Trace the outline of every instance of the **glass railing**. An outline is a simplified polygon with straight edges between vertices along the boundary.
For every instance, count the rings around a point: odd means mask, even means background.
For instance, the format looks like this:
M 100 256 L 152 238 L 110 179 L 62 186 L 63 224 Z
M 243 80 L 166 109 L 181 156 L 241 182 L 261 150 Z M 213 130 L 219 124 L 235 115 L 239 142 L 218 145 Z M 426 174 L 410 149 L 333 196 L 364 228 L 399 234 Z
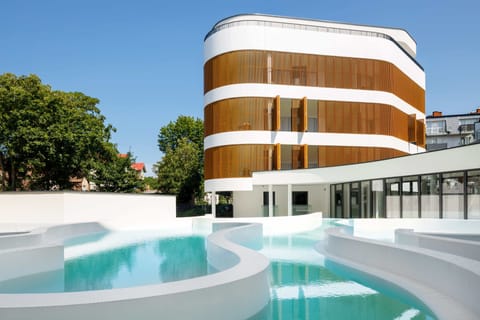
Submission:
M 311 212 L 312 206 L 310 205 L 293 205 L 292 208 L 292 215 L 300 215 L 307 214 Z
M 440 134 L 445 134 L 447 133 L 444 127 L 427 127 L 426 129 L 427 135 Z
M 473 132 L 474 130 L 474 124 L 462 124 L 464 125 L 460 125 L 458 129 L 460 133 Z
M 264 205 L 263 207 L 262 205 L 262 209 L 263 217 L 269 217 L 269 207 L 268 205 Z M 276 216 L 278 213 L 278 206 L 276 205 L 274 206 L 273 207 L 273 216 Z
M 228 28 L 240 26 L 252 26 L 275 27 L 279 28 L 300 30 L 332 33 L 364 36 L 382 38 L 391 41 L 400 49 L 423 71 L 423 67 L 396 41 L 390 36 L 383 33 L 372 31 L 357 30 L 345 28 L 331 27 L 313 25 L 282 22 L 275 21 L 253 20 L 243 20 L 239 21 L 235 21 L 218 24 L 213 27 L 207 34 L 204 39 L 204 41 L 217 32 Z

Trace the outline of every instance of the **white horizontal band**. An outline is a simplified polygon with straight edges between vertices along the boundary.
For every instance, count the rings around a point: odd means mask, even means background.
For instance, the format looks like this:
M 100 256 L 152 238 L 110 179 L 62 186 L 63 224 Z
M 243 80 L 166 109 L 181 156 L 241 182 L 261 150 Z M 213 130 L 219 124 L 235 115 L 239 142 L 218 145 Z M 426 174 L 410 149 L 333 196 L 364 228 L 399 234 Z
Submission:
M 221 27 L 227 24 L 238 22 L 238 24 L 267 25 L 276 25 L 282 28 L 292 28 L 302 30 L 313 29 L 309 27 L 336 28 L 357 31 L 367 31 L 385 34 L 396 40 L 406 50 L 415 57 L 416 53 L 416 44 L 413 38 L 403 29 L 388 27 L 384 27 L 346 23 L 342 22 L 327 21 L 312 19 L 305 19 L 290 17 L 275 16 L 259 14 L 241 14 L 224 19 L 215 25 L 215 27 Z M 334 30 L 330 30 L 330 32 L 335 32 Z
M 204 150 L 212 148 L 231 145 L 279 144 L 290 145 L 302 145 L 306 144 L 312 146 L 338 146 L 361 147 L 377 147 L 394 149 L 411 154 L 425 151 L 425 149 L 412 144 L 395 137 L 385 135 L 367 134 L 324 133 L 312 132 L 307 132 L 303 133 L 299 132 L 275 131 L 258 131 L 251 130 L 247 131 L 236 131 L 220 133 L 205 137 L 204 142 Z
M 222 178 L 220 179 L 206 179 L 204 183 L 205 190 L 206 192 L 217 191 L 252 191 L 253 189 L 252 178 Z
M 240 25 L 223 29 L 213 34 L 204 43 L 204 63 L 218 55 L 229 52 L 243 50 L 261 50 L 296 53 L 370 59 L 385 61 L 393 64 L 421 87 L 425 89 L 425 73 L 413 60 L 392 41 L 384 38 L 347 34 L 300 30 L 270 26 Z
M 416 114 L 417 119 L 425 119 L 425 114 L 421 112 L 403 100 L 391 93 L 383 91 L 378 91 L 354 89 L 347 89 L 283 85 L 267 84 L 256 84 L 246 83 L 244 84 L 238 84 L 223 86 L 212 90 L 206 93 L 204 97 L 204 105 L 206 106 L 214 102 L 226 99 L 245 97 L 274 97 L 278 95 L 282 98 L 299 99 L 305 98 L 313 100 L 336 101 L 386 104 L 394 107 L 406 114 Z

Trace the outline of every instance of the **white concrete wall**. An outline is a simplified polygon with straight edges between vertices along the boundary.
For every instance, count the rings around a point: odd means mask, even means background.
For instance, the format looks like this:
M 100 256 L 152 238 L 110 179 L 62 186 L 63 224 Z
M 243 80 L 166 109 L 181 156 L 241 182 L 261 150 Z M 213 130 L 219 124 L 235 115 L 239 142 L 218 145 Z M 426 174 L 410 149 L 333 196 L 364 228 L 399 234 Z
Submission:
M 463 234 L 455 235 L 455 237 L 448 236 L 444 236 L 440 233 L 431 234 L 417 233 L 410 229 L 397 229 L 395 232 L 395 243 L 405 245 L 409 245 L 424 248 L 456 255 L 475 260 L 480 261 L 480 242 L 476 241 L 461 239 L 462 235 Z M 480 238 L 480 235 L 476 236 Z
M 107 231 L 104 227 L 97 223 L 81 223 L 70 225 L 60 225 L 47 228 L 40 228 L 28 233 L 8 236 L 0 236 L 0 281 L 16 278 L 31 274 L 56 270 L 64 268 L 64 249 L 63 244 L 64 240 L 83 235 L 97 233 Z
M 261 217 L 253 217 L 235 218 L 232 220 L 231 218 L 213 218 L 210 214 L 202 217 L 194 217 L 192 220 L 192 226 L 193 232 L 207 234 L 213 231 L 212 225 L 215 223 L 224 222 L 232 223 L 233 220 L 235 223 L 260 223 L 263 227 L 263 234 L 267 236 L 285 235 L 295 233 L 309 231 L 319 227 L 322 225 L 322 212 L 315 212 L 317 213 L 288 217 L 284 216 L 280 217 L 265 218 Z
M 113 228 L 126 227 L 159 228 L 165 220 L 176 219 L 176 205 L 174 196 L 97 193 L 66 193 L 46 192 L 39 193 L 33 192 L 19 193 L 0 193 L 0 232 L 2 229 L 17 230 L 33 226 L 39 226 L 69 223 L 77 223 L 95 221 L 101 222 L 107 226 Z
M 405 229 L 412 229 L 416 232 L 428 233 L 437 232 L 452 234 L 458 233 L 467 234 L 478 234 L 480 231 L 480 220 L 466 220 L 428 219 L 355 219 L 353 222 L 354 235 L 358 237 L 381 239 L 389 239 L 393 241 L 395 230 L 400 228 Z
M 366 239 L 357 238 L 343 233 L 338 229 L 331 229 L 327 231 L 327 240 L 317 248 L 325 253 L 327 258 L 334 262 L 370 275 L 371 277 L 384 280 L 394 286 L 402 288 L 425 303 L 439 319 L 480 319 L 480 304 L 478 304 L 478 289 L 480 285 L 480 262 L 453 255 L 426 249 L 409 246 L 394 245 L 389 243 Z

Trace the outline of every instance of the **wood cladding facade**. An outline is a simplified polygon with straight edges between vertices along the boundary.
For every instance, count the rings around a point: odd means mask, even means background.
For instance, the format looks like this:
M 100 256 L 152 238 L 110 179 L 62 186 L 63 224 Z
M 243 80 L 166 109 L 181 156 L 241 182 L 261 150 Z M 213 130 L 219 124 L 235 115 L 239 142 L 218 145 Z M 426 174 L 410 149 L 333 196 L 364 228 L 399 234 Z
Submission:
M 425 121 L 417 119 L 415 114 L 407 114 L 388 104 L 317 100 L 307 98 L 295 99 L 274 96 L 270 97 L 238 97 L 219 100 L 204 107 L 205 136 L 235 131 L 246 131 L 250 130 L 384 135 L 394 137 L 423 148 L 425 144 Z M 416 83 L 392 63 L 371 59 L 253 50 L 240 50 L 221 54 L 207 61 L 204 66 L 204 92 L 228 85 L 246 83 L 277 84 L 292 86 L 302 86 L 380 91 L 389 92 L 406 102 L 421 113 L 425 113 L 425 90 Z M 205 179 L 238 178 L 251 177 L 252 172 L 260 171 L 325 167 L 380 160 L 408 154 L 392 148 L 349 146 L 259 144 L 233 144 L 205 149 Z
M 279 97 L 271 98 L 246 97 L 229 99 L 218 101 L 206 106 L 204 113 L 205 136 L 225 132 L 249 130 L 279 131 L 280 127 L 276 125 L 282 117 L 292 122 L 291 131 L 310 132 L 369 134 L 374 134 L 394 136 L 407 142 L 413 142 L 424 148 L 425 143 L 424 134 L 424 121 L 415 119 L 415 115 L 408 115 L 389 105 L 384 104 L 313 100 L 302 99 L 300 104 L 291 103 L 294 105 L 300 105 L 300 108 L 292 108 L 293 112 L 285 115 L 281 115 L 278 107 L 274 107 L 280 103 Z M 297 128 L 296 123 L 301 123 Z M 297 121 L 298 117 L 303 121 Z
M 396 150 L 387 148 L 367 147 L 318 146 L 294 146 L 290 148 L 291 154 L 291 162 L 285 163 L 280 159 L 286 155 L 281 145 L 232 145 L 219 147 L 210 148 L 205 151 L 205 179 L 234 178 L 251 177 L 252 172 L 285 169 L 293 169 L 323 167 L 351 164 L 396 157 L 404 155 L 406 153 Z
M 371 90 L 391 92 L 421 112 L 425 113 L 425 91 L 392 63 L 370 59 L 307 54 L 251 50 L 241 50 L 222 54 L 207 61 L 204 66 L 204 92 L 226 85 L 245 83 L 263 83 L 320 87 Z

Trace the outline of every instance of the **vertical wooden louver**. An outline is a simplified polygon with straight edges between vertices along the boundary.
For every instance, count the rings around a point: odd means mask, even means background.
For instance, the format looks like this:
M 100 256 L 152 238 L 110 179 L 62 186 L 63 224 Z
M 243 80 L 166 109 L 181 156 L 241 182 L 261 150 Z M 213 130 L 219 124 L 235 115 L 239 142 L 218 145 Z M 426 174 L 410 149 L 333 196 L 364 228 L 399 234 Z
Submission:
M 302 116 L 301 125 L 300 131 L 304 132 L 308 131 L 308 102 L 307 97 L 304 97 L 302 100 L 301 106 L 301 110 L 300 112 Z
M 274 166 L 273 166 L 275 170 L 280 170 L 281 168 L 281 145 L 277 143 L 274 148 Z
M 416 114 L 411 114 L 409 115 L 408 116 L 408 142 L 416 143 L 417 141 L 416 126 L 417 128 L 416 121 Z
M 281 109 L 280 96 L 277 95 L 275 98 L 274 105 L 274 111 L 273 113 L 275 118 L 274 121 L 274 130 L 276 131 L 280 131 L 281 125 Z
M 308 145 L 304 144 L 306 145 L 302 145 L 301 149 L 302 155 L 302 168 L 306 169 L 307 168 L 309 167 L 309 160 L 308 156 L 309 154 Z

